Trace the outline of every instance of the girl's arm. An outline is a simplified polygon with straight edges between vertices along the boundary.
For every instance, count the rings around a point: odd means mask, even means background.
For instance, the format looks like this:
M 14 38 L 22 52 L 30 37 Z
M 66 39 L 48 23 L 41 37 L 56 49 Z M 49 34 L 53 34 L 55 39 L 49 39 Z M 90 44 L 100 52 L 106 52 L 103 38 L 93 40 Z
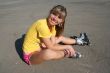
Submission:
M 72 46 L 68 45 L 64 45 L 56 44 L 56 40 L 53 38 L 42 38 L 42 40 L 45 45 L 48 49 L 58 50 L 62 50 L 72 48 Z
M 42 38 L 43 43 L 44 43 L 47 48 L 47 49 L 58 50 L 56 51 L 65 50 L 68 52 L 69 56 L 71 55 L 72 57 L 73 55 L 75 52 L 75 51 L 71 45 L 63 45 L 57 44 L 55 38 L 54 37 L 52 38 Z M 58 42 L 58 41 L 57 40 L 57 42 Z

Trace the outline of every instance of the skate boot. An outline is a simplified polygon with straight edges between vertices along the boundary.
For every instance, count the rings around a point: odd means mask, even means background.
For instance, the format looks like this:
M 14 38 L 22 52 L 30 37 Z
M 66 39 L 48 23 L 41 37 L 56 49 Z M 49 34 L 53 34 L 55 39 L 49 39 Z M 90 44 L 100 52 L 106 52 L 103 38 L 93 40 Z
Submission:
M 69 37 L 75 39 L 76 41 L 76 45 L 80 45 L 84 46 L 85 45 L 89 45 L 90 44 L 88 36 L 87 37 L 86 33 L 80 33 L 80 36 L 79 37 L 75 36 Z
M 75 52 L 75 55 L 68 58 L 72 58 L 77 59 L 82 57 L 82 56 L 79 52 Z

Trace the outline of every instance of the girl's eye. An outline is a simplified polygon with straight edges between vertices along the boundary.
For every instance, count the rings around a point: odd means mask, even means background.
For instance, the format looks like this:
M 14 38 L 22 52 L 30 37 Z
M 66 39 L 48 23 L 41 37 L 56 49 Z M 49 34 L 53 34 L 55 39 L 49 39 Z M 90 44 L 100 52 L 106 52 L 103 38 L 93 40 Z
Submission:
M 55 12 L 51 13 L 56 16 L 57 14 L 58 13 L 53 13 Z
M 57 17 L 60 19 L 64 19 L 64 17 L 60 15 Z
M 62 19 L 62 17 L 60 16 L 57 17 L 60 19 Z

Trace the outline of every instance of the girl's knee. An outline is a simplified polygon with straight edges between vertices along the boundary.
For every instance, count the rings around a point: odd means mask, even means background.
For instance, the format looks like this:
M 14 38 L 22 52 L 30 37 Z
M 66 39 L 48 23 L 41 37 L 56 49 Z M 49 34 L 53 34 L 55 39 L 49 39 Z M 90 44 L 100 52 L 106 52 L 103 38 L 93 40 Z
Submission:
M 37 63 L 37 64 L 42 62 L 45 61 L 52 60 L 59 59 L 59 54 L 61 53 L 50 49 L 45 49 L 47 50 L 44 50 L 41 52 L 32 56 L 31 59 L 31 63 L 33 64 Z
M 50 49 L 46 49 L 48 50 L 45 50 L 44 54 L 44 58 L 48 60 L 54 59 L 56 57 L 57 53 L 54 51 Z

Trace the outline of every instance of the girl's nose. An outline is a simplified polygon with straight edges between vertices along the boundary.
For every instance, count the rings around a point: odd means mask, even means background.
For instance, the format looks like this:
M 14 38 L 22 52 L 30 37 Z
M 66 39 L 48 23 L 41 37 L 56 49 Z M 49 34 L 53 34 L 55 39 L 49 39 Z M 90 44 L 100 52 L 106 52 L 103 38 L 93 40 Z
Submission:
M 57 21 L 57 17 L 55 17 L 57 16 L 53 17 L 53 21 Z

